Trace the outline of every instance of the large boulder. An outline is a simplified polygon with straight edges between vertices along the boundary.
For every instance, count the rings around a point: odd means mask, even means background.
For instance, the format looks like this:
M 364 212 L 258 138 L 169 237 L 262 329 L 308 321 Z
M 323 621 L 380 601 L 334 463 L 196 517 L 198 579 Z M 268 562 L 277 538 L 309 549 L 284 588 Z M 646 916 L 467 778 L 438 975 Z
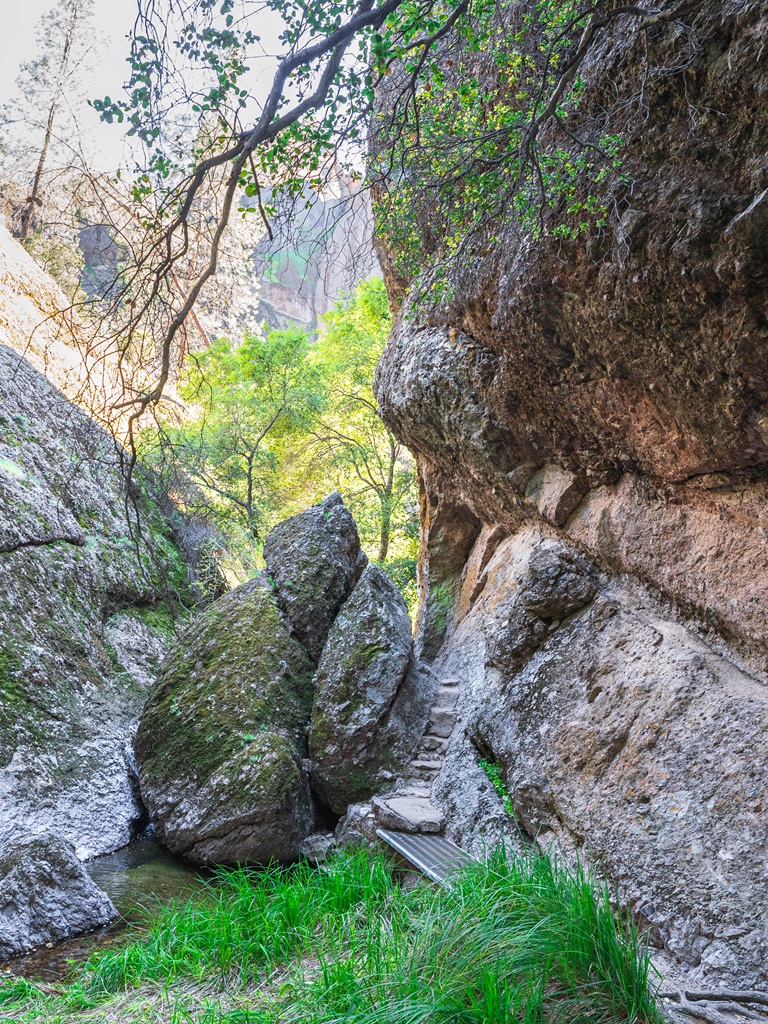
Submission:
M 198 864 L 290 861 L 296 858 L 300 841 L 312 830 L 312 814 L 306 773 L 302 764 L 307 721 L 311 710 L 313 665 L 301 643 L 289 632 L 266 581 L 257 578 L 218 600 L 194 621 L 165 660 L 158 686 L 145 706 L 134 745 L 141 792 L 161 843 Z
M 76 325 L 68 315 L 65 324 L 54 315 L 71 304 L 26 252 L 0 225 L 0 847 L 20 834 L 53 830 L 74 844 L 82 858 L 110 852 L 128 843 L 141 809 L 136 800 L 126 749 L 161 657 L 170 646 L 174 625 L 167 595 L 189 599 L 187 567 L 172 537 L 170 524 L 151 496 L 146 477 L 136 469 L 133 494 L 140 513 L 141 531 L 128 521 L 120 451 L 113 437 L 77 404 L 90 405 L 85 354 L 76 344 Z M 104 366 L 90 378 L 94 388 L 110 374 Z
M 117 911 L 107 896 L 95 884 L 84 869 L 75 852 L 74 846 L 54 833 L 46 833 L 38 835 L 23 835 L 9 842 L 0 853 L 0 960 L 52 941 L 59 941 L 106 924 L 117 917 Z
M 315 662 L 319 660 L 331 626 L 341 606 L 352 590 L 367 560 L 361 549 L 356 524 L 338 492 L 334 492 L 322 502 L 276 526 L 267 536 L 264 547 L 264 556 L 279 606 L 284 612 L 293 630 Z
M 411 623 L 404 600 L 393 583 L 378 567 L 368 563 L 356 587 L 333 624 L 317 670 L 309 741 L 313 787 L 323 801 L 336 813 L 344 813 L 349 805 L 370 797 L 413 752 L 424 728 L 431 687 L 428 677 L 419 672 L 412 661 Z

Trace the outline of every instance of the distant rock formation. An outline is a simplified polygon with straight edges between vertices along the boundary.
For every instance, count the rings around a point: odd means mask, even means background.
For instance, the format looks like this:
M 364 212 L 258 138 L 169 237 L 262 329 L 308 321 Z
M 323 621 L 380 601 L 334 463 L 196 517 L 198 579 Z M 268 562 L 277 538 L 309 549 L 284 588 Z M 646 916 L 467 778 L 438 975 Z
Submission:
M 360 281 L 380 271 L 373 243 L 373 221 L 368 192 L 356 187 L 343 172 L 337 171 L 318 194 L 308 187 L 302 195 L 278 200 L 278 209 L 272 224 L 273 238 L 263 238 L 255 247 L 253 260 L 254 270 L 259 276 L 259 313 L 273 329 L 297 324 L 311 332 L 316 331 L 319 319 Z

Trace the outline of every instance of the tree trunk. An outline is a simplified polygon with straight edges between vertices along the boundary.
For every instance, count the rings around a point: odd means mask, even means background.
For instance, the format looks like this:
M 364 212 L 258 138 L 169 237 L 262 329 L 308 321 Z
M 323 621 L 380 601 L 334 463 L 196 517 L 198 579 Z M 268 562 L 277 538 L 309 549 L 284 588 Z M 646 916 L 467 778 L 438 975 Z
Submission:
M 387 557 L 390 542 L 391 524 L 391 512 L 388 504 L 382 503 L 382 512 L 380 530 L 380 543 L 377 561 L 381 563 L 385 561 Z
M 390 541 L 391 531 L 392 502 L 395 468 L 399 450 L 393 435 L 389 431 L 390 456 L 386 482 L 382 492 L 380 492 L 381 513 L 380 528 L 380 543 L 377 562 L 382 563 L 387 557 Z
M 55 119 L 62 93 L 78 18 L 80 12 L 78 0 L 73 1 L 63 49 L 47 119 L 46 128 L 32 187 L 22 219 L 20 235 L 21 241 L 27 237 L 35 207 L 42 205 L 39 194 L 41 190 L 42 179 L 52 136 Z

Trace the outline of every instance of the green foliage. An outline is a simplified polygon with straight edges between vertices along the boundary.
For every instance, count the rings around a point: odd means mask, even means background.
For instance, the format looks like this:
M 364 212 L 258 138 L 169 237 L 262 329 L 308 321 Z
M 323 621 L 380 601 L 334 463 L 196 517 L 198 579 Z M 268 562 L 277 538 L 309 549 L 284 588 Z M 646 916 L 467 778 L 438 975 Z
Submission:
M 265 338 L 248 335 L 238 347 L 219 339 L 210 350 L 194 355 L 179 389 L 192 408 L 192 417 L 180 426 L 166 425 L 165 430 L 144 435 L 142 451 L 145 461 L 161 470 L 169 464 L 179 467 L 206 492 L 219 523 L 226 528 L 234 524 L 254 542 L 260 543 L 281 502 L 284 464 L 297 440 L 305 436 L 323 403 L 321 380 L 307 360 L 308 342 L 305 333 L 294 329 L 272 332 Z
M 445 262 L 462 258 L 480 233 L 493 245 L 506 224 L 519 223 L 537 238 L 546 229 L 565 239 L 604 227 L 607 213 L 604 184 L 619 179 L 622 138 L 589 131 L 584 139 L 567 127 L 570 116 L 577 119 L 583 83 L 576 75 L 553 110 L 556 128 L 542 142 L 538 123 L 593 8 L 581 1 L 520 3 L 516 0 L 472 5 L 472 17 L 458 24 L 456 45 L 433 51 L 419 71 L 418 115 L 386 110 L 379 114 L 375 137 L 376 167 L 384 182 L 376 203 L 377 224 L 393 252 L 398 270 L 409 279 L 429 266 L 436 268 L 430 297 L 436 301 L 447 300 Z M 405 62 L 405 71 L 415 73 L 417 54 Z
M 325 380 L 326 400 L 324 412 L 314 425 L 311 451 L 319 469 L 344 495 L 356 519 L 365 543 L 370 547 L 378 540 L 376 558 L 383 563 L 388 559 L 393 532 L 397 535 L 396 555 L 413 554 L 408 531 L 408 519 L 416 514 L 416 478 L 414 461 L 381 419 L 373 391 L 374 372 L 387 340 L 391 325 L 388 300 L 383 280 L 373 279 L 361 283 L 347 301 L 341 302 L 325 317 L 325 330 L 311 351 L 311 359 Z
M 415 464 L 381 420 L 373 392 L 373 376 L 390 328 L 389 306 L 382 280 L 365 281 L 328 315 L 322 336 L 311 346 L 305 333 L 296 329 L 271 332 L 266 338 L 248 337 L 237 347 L 220 339 L 208 351 L 194 355 L 179 388 L 192 413 L 187 420 L 144 433 L 142 457 L 163 476 L 181 504 L 195 505 L 196 497 L 182 479 L 192 479 L 205 499 L 205 506 L 250 571 L 266 533 L 275 523 L 339 490 L 356 518 L 364 546 L 388 568 L 388 556 L 413 559 L 418 536 Z M 408 592 L 405 598 L 412 603 L 416 593 Z M 404 571 L 396 562 L 394 569 L 402 576 Z M 403 577 L 404 587 L 413 582 Z
M 54 996 L 14 981 L 0 991 L 7 1019 L 54 1024 L 76 1018 L 85 1007 L 102 1011 L 104 1019 L 198 1021 L 258 1020 L 262 1024 L 445 1024 L 507 1024 L 511 1021 L 610 1024 L 662 1024 L 649 984 L 651 965 L 628 916 L 614 913 L 607 889 L 581 867 L 569 868 L 535 851 L 514 855 L 498 850 L 490 859 L 455 876 L 451 888 L 400 887 L 383 857 L 361 849 L 335 855 L 319 871 L 302 864 L 290 869 L 221 871 L 202 895 L 164 908 L 143 934 L 134 932 L 123 947 L 96 954 Z M 173 1008 L 165 1017 L 156 1012 L 163 1004 Z
M 410 616 L 414 618 L 418 603 L 417 568 L 417 558 L 413 556 L 391 556 L 381 566 L 397 586 L 406 601 Z
M 598 227 L 605 217 L 605 205 L 596 192 L 575 187 L 576 182 L 601 183 L 618 172 L 620 137 L 603 138 L 598 127 L 588 128 L 585 138 L 571 130 L 584 87 L 579 75 L 573 75 L 545 119 L 558 130 L 542 143 L 537 126 L 595 7 L 585 0 L 472 0 L 444 31 L 454 6 L 423 0 L 403 0 L 373 25 L 359 29 L 344 59 L 333 70 L 327 94 L 317 103 L 310 103 L 324 58 L 296 65 L 276 105 L 273 120 L 286 119 L 241 168 L 239 184 L 247 197 L 260 196 L 265 181 L 271 193 L 265 212 L 273 212 L 277 192 L 295 197 L 320 188 L 330 167 L 340 162 L 355 174 L 366 161 L 371 111 L 380 107 L 380 122 L 374 125 L 374 159 L 369 176 L 379 184 L 378 216 L 403 272 L 412 275 L 459 255 L 467 235 L 516 217 L 538 234 L 545 210 L 555 210 L 558 233 L 565 236 Z M 258 43 L 261 19 L 279 18 L 285 27 L 278 40 L 286 57 L 333 36 L 358 10 L 353 0 L 310 5 L 279 0 L 230 0 L 198 3 L 182 0 L 173 11 L 146 17 L 133 38 L 127 100 L 102 99 L 94 104 L 106 121 L 124 120 L 149 149 L 146 169 L 134 188 L 137 203 L 170 190 L 173 201 L 149 204 L 160 222 L 174 218 L 184 202 L 173 190 L 197 162 L 227 152 L 245 125 L 258 123 L 261 109 L 245 85 L 246 53 Z M 243 216 L 257 207 L 240 207 Z
M 513 804 L 509 791 L 503 778 L 501 766 L 496 762 L 484 758 L 479 761 L 479 765 L 490 781 L 495 792 L 500 799 L 506 813 L 510 815 L 515 815 Z

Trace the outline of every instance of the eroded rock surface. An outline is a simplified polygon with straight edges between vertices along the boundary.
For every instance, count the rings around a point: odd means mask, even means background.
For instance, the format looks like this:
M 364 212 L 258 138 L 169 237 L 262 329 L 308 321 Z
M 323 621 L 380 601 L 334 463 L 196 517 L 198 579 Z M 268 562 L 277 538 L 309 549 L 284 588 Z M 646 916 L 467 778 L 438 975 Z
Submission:
M 19 352 L 26 351 L 28 336 L 44 312 L 19 294 L 29 283 L 20 275 L 30 257 L 0 232 L 0 846 L 18 833 L 53 828 L 85 857 L 112 851 L 130 841 L 132 822 L 140 816 L 126 753 L 142 705 L 173 632 L 173 616 L 163 598 L 169 587 L 182 596 L 188 583 L 166 520 L 149 498 L 138 498 L 144 527 L 138 545 L 127 520 L 119 458 L 113 439 L 71 402 Z M 18 265 L 4 260 L 18 248 Z M 62 343 L 57 351 L 75 358 Z
M 627 191 L 574 180 L 574 197 L 607 204 L 603 227 L 565 240 L 555 228 L 569 217 L 564 204 L 543 210 L 540 232 L 510 218 L 466 239 L 462 260 L 444 267 L 448 287 L 432 290 L 433 276 L 409 283 L 396 272 L 391 253 L 380 243 L 391 296 L 404 304 L 377 374 L 376 394 L 386 422 L 420 459 L 423 599 L 416 645 L 438 673 L 461 681 L 459 716 L 433 796 L 446 813 L 449 835 L 466 842 L 493 841 L 510 822 L 478 762 L 498 760 L 517 816 L 530 838 L 594 860 L 693 985 L 766 986 L 768 923 L 765 916 L 768 663 L 768 320 L 765 234 L 768 67 L 763 52 L 768 13 L 766 3 L 702 1 L 679 19 L 645 34 L 629 16 L 604 31 L 585 65 L 577 115 L 584 130 L 622 134 Z M 455 62 L 488 84 L 496 80 L 490 55 Z M 439 225 L 417 210 L 428 251 L 440 251 Z M 558 146 L 557 126 L 549 124 L 541 137 L 544 148 Z M 642 116 L 636 121 L 626 113 L 642 92 Z M 675 0 L 662 0 L 656 9 L 668 15 Z M 536 581 L 537 561 L 550 568 Z M 529 587 L 542 595 L 529 605 Z
M 494 840 L 502 826 L 516 832 L 478 764 L 482 757 L 499 763 L 520 826 L 528 837 L 567 856 L 588 855 L 618 886 L 621 896 L 650 931 L 654 945 L 672 955 L 687 978 L 761 987 L 766 983 L 765 960 L 768 938 L 763 892 L 768 836 L 764 795 L 768 776 L 768 691 L 763 683 L 711 649 L 682 621 L 632 581 L 583 573 L 584 560 L 541 527 L 529 527 L 501 543 L 488 563 L 486 583 L 442 649 L 434 670 L 462 678 L 459 718 L 434 795 L 447 814 L 450 835 L 464 845 Z M 500 608 L 539 585 L 535 564 L 542 558 L 549 564 L 555 551 L 560 565 L 579 565 L 580 606 L 564 617 L 562 609 L 574 607 L 571 572 L 550 574 L 536 612 L 553 623 L 533 645 L 528 621 L 512 616 L 507 620 L 508 644 L 516 630 L 518 641 L 512 662 L 490 658 Z M 589 579 L 588 594 L 580 588 Z
M 406 760 L 423 732 L 431 688 L 428 678 L 419 672 L 412 660 L 412 628 L 406 605 L 394 583 L 376 566 L 370 563 L 332 626 L 317 670 L 309 741 L 313 786 L 325 803 L 341 815 L 349 804 L 362 802 L 392 778 L 392 771 Z
M 268 573 L 274 585 L 278 602 L 293 630 L 314 661 L 319 660 L 331 626 L 342 604 L 348 597 L 367 560 L 360 547 L 356 524 L 337 491 L 322 502 L 276 526 L 269 534 L 264 544 L 264 556 Z
M 312 703 L 313 664 L 304 648 L 288 630 L 266 580 L 255 579 L 216 601 L 192 623 L 165 660 L 159 681 L 143 712 L 134 746 L 140 781 L 141 793 L 162 844 L 200 864 L 295 860 L 301 840 L 312 830 L 312 816 L 307 777 L 303 762 L 306 727 Z
M 20 835 L 6 845 L 0 854 L 0 960 L 53 941 L 59 941 L 106 924 L 118 916 L 115 908 L 105 893 L 99 889 L 88 875 L 77 856 L 73 846 L 54 833 Z

